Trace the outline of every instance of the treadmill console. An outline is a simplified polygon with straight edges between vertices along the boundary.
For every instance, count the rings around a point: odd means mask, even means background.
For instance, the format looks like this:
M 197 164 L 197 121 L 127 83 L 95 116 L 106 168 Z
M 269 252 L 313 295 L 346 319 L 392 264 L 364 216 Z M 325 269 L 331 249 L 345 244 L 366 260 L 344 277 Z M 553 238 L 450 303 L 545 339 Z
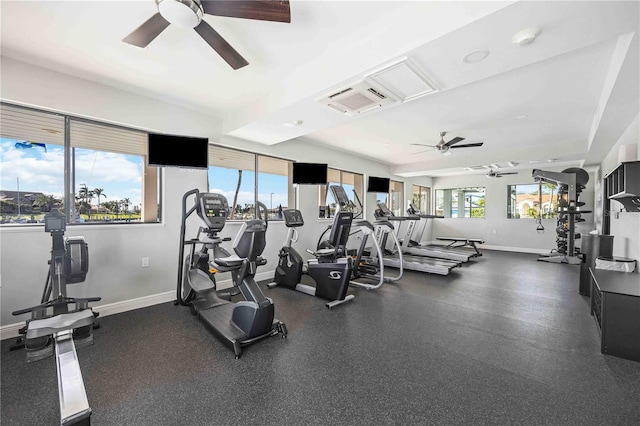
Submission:
M 225 224 L 229 209 L 227 200 L 224 195 L 216 193 L 201 193 L 197 201 L 197 207 L 196 209 L 199 216 L 210 230 L 217 231 L 222 230 Z
M 286 209 L 288 210 L 283 210 L 283 214 L 286 226 L 292 228 L 302 226 L 304 225 L 303 217 L 300 211 L 296 209 Z
M 381 218 L 382 217 L 392 217 L 394 216 L 393 212 L 390 211 L 385 203 L 380 203 L 376 206 L 378 206 L 378 209 L 382 214 Z
M 341 207 L 345 207 L 349 205 L 350 201 L 348 197 L 344 188 L 344 187 L 337 185 L 332 185 L 331 184 L 330 189 L 336 201 Z

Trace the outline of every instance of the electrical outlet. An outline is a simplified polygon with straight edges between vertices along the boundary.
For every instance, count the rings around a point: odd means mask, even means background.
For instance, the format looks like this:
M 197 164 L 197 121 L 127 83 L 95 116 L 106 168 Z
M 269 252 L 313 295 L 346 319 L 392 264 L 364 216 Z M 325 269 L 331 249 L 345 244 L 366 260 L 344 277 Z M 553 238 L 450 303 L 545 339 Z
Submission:
M 147 257 L 143 257 L 141 263 L 141 267 L 144 268 L 148 268 L 149 266 L 149 258 Z

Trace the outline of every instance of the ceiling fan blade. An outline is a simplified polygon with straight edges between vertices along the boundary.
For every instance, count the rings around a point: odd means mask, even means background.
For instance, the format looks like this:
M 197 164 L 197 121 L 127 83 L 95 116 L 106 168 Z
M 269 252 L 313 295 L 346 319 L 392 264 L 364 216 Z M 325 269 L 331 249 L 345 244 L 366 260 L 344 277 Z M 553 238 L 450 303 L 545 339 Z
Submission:
M 419 146 L 435 148 L 437 146 L 425 144 L 413 143 L 409 145 L 415 146 Z
M 465 138 L 460 137 L 456 137 L 451 140 L 445 143 L 444 145 L 451 147 L 453 145 L 459 142 L 464 140 Z
M 143 48 L 147 46 L 152 41 L 165 29 L 171 24 L 161 16 L 160 13 L 157 13 L 150 18 L 122 40 L 123 42 Z
M 236 70 L 249 64 L 227 41 L 208 24 L 203 19 L 194 29 L 234 70 Z
M 498 173 L 499 176 L 508 175 L 518 174 L 518 172 L 506 172 L 502 173 Z
M 240 18 L 290 23 L 290 10 L 289 1 L 261 0 L 253 1 L 231 0 L 202 0 L 201 2 L 205 13 L 211 15 Z
M 459 148 L 474 147 L 478 147 L 483 145 L 483 142 L 479 142 L 479 143 L 466 144 L 462 145 L 450 146 L 450 148 Z

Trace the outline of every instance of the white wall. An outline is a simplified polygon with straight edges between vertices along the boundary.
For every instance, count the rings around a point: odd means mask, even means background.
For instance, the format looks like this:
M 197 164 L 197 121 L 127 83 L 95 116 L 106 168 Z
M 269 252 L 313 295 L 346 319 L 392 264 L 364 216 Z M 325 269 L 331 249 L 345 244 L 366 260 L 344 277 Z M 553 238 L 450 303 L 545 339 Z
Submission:
M 434 178 L 433 190 L 434 196 L 437 189 L 447 189 L 465 187 L 485 187 L 485 218 L 449 218 L 433 220 L 432 231 L 434 238 L 439 236 L 478 238 L 485 240 L 485 247 L 494 249 L 537 253 L 544 254 L 557 247 L 555 242 L 556 236 L 556 219 L 543 219 L 542 223 L 545 229 L 543 234 L 538 233 L 536 229 L 537 225 L 533 219 L 507 219 L 507 186 L 515 184 L 530 184 L 534 183 L 532 176 L 533 167 L 529 170 L 520 170 L 518 175 L 508 175 L 501 178 L 488 179 L 483 174 Z M 584 210 L 593 210 L 593 173 L 590 173 L 590 179 L 585 190 L 580 194 L 580 200 L 585 202 Z M 576 225 L 576 232 L 588 232 L 593 229 L 593 214 L 584 214 L 586 221 Z M 560 172 L 565 168 L 553 168 L 542 165 L 539 169 Z
M 301 161 L 326 162 L 332 167 L 378 176 L 388 176 L 388 167 L 368 160 L 317 146 L 301 140 L 288 141 L 271 147 L 220 136 L 222 124 L 218 118 L 110 87 L 47 70 L 2 57 L 0 91 L 3 101 L 46 109 L 151 131 L 206 137 L 211 141 L 229 146 Z M 195 187 L 205 191 L 207 184 L 207 172 L 166 168 L 163 177 L 163 224 L 103 225 L 81 225 L 68 227 L 67 236 L 83 235 L 89 247 L 90 269 L 85 283 L 70 286 L 70 296 L 102 296 L 96 309 L 104 315 L 147 304 L 173 300 L 177 277 L 182 195 Z M 17 329 L 18 321 L 26 319 L 11 316 L 13 310 L 39 303 L 46 276 L 52 240 L 40 226 L 16 228 L 0 227 L 0 259 L 1 281 L 0 324 L 4 329 L 2 337 L 10 337 Z M 299 251 L 314 247 L 320 234 L 331 221 L 317 219 L 318 186 L 299 186 L 299 206 L 307 222 L 300 232 Z M 285 239 L 287 231 L 283 223 L 272 222 L 267 233 L 267 245 L 264 254 L 269 263 L 261 268 L 258 279 L 266 279 L 272 276 L 277 260 L 277 253 Z M 412 181 L 427 186 L 431 183 L 427 177 L 406 180 L 406 197 L 410 196 Z M 230 222 L 221 235 L 234 237 L 241 224 Z M 366 197 L 366 214 L 371 218 L 375 200 L 372 195 Z M 195 236 L 198 220 L 190 220 L 187 237 Z M 141 268 L 141 257 L 149 257 L 150 268 Z M 228 275 L 222 275 L 223 288 Z
M 612 213 L 610 234 L 614 236 L 614 248 L 613 252 L 614 256 L 626 257 L 640 261 L 640 212 L 625 212 L 621 204 L 613 200 L 611 204 Z M 614 169 L 619 163 L 619 153 L 621 145 L 636 145 L 638 154 L 640 157 L 640 130 L 639 115 L 634 120 L 622 135 L 602 162 L 599 171 L 602 178 Z

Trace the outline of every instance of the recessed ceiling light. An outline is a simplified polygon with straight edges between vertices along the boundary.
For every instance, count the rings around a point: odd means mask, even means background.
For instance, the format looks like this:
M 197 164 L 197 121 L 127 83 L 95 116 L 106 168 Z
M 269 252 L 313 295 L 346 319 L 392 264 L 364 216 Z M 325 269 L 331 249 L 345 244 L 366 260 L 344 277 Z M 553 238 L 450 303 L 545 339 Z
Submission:
M 541 32 L 540 28 L 534 27 L 529 28 L 519 32 L 512 37 L 512 42 L 521 46 L 527 45 L 532 43 Z
M 490 50 L 479 50 L 468 53 L 463 59 L 463 62 L 469 64 L 477 63 L 482 61 L 488 57 L 490 52 L 488 51 Z
M 528 115 L 526 114 L 518 114 L 520 115 L 516 115 L 514 118 L 518 120 L 522 120 L 528 118 Z
M 282 123 L 284 127 L 293 128 L 299 126 L 303 124 L 303 120 L 295 120 L 291 122 Z
M 540 162 L 539 160 L 531 160 L 530 159 L 529 164 L 536 164 Z

